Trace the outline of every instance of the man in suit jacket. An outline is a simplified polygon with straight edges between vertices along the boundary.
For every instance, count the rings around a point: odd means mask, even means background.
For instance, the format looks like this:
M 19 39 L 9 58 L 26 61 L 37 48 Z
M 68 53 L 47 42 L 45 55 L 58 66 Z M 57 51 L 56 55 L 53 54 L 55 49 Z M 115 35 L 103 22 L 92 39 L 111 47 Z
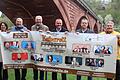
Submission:
M 55 22 L 55 28 L 51 31 L 54 32 L 64 32 L 68 30 L 66 29 L 62 26 L 63 24 L 62 19 L 56 19 Z M 52 80 L 57 80 L 57 72 L 52 72 Z M 67 80 L 66 75 L 65 73 L 62 73 L 62 80 Z
M 93 31 L 89 29 L 90 27 L 89 26 L 88 19 L 86 18 L 82 18 L 80 24 L 80 29 L 77 30 L 77 32 L 84 33 L 95 33 Z
M 54 32 L 62 32 L 69 31 L 62 26 L 63 24 L 62 19 L 56 19 L 55 24 L 55 28 L 51 31 Z
M 81 20 L 80 25 L 80 29 L 77 30 L 77 32 L 84 33 L 95 33 L 93 31 L 88 28 L 90 28 L 89 25 L 88 19 L 85 17 L 84 16 Z M 81 80 L 81 76 L 78 76 L 77 74 L 77 80 Z M 88 80 L 92 80 L 92 77 L 88 76 Z

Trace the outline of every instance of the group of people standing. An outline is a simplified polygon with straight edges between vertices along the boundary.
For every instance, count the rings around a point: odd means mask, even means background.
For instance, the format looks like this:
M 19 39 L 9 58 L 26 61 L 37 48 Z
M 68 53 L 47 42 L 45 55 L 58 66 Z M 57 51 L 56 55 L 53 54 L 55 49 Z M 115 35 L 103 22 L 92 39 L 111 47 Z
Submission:
M 43 31 L 44 32 L 49 31 L 49 27 L 43 24 L 43 20 L 42 16 L 39 16 L 39 15 L 35 17 L 35 24 L 31 27 L 31 31 Z M 77 29 L 76 32 L 83 33 L 93 33 L 95 32 L 91 30 L 89 24 L 89 20 L 85 17 L 84 16 L 81 20 L 79 27 L 78 31 Z M 25 31 L 29 32 L 30 30 L 27 29 L 23 24 L 23 19 L 21 18 L 17 18 L 16 21 L 15 26 L 14 26 L 9 30 L 12 32 L 16 31 L 25 32 Z M 105 26 L 105 31 L 99 34 L 108 34 L 119 35 L 119 32 L 114 31 L 114 22 L 110 20 L 110 21 L 107 22 Z M 53 30 L 50 31 L 52 32 L 62 32 L 69 31 L 63 27 L 63 23 L 62 19 L 59 18 L 55 20 L 55 26 Z M 20 73 L 20 69 L 14 69 L 15 71 L 15 80 L 26 80 L 27 69 L 22 69 L 21 74 Z M 3 68 L 3 64 L 4 63 L 0 62 L 0 80 L 8 80 L 8 73 L 7 69 L 4 69 Z M 120 64 L 120 60 L 117 60 L 117 65 L 116 76 L 116 80 L 119 80 L 120 78 L 120 68 L 119 70 Z M 1 21 L 0 28 L 1 32 L 6 32 L 8 29 L 8 27 L 6 23 L 2 22 Z M 33 80 L 38 80 L 38 71 L 37 69 L 33 69 Z M 52 79 L 50 80 L 57 80 L 57 72 L 52 72 Z M 44 71 L 40 71 L 40 80 L 44 80 Z M 67 80 L 67 75 L 65 73 L 61 73 L 62 79 L 63 80 Z M 80 74 L 79 76 L 78 74 L 76 79 L 78 80 L 82 80 Z M 92 80 L 92 77 L 90 76 L 88 76 L 88 80 Z M 107 80 L 113 80 L 108 78 L 107 78 Z M 3 73 L 2 74 L 2 69 L 3 69 Z M 47 72 L 46 73 L 47 75 Z

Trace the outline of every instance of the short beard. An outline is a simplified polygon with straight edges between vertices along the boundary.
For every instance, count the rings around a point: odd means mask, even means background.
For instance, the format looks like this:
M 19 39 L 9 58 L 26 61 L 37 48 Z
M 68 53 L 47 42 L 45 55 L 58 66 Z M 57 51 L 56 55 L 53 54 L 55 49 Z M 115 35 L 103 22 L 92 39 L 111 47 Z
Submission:
M 104 33 L 109 34 L 113 33 L 111 32 L 113 31 L 107 31 Z

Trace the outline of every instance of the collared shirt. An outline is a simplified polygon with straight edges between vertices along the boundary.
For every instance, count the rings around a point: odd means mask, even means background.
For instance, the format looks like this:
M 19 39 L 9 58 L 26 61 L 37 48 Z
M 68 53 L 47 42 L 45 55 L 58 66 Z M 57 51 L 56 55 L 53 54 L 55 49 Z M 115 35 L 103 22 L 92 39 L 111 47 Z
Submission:
M 11 30 L 11 31 L 15 32 L 13 31 L 20 31 L 21 32 L 28 31 L 28 30 L 25 26 L 21 25 L 22 26 L 17 27 L 19 26 L 13 26 Z
M 93 33 L 95 32 L 89 29 L 86 29 L 84 32 L 82 29 L 78 29 L 76 32 L 83 33 Z
M 87 29 L 83 30 L 84 29 L 80 30 L 83 32 L 81 33 L 86 33 Z
M 56 28 L 56 31 L 59 32 L 60 32 L 62 28 Z

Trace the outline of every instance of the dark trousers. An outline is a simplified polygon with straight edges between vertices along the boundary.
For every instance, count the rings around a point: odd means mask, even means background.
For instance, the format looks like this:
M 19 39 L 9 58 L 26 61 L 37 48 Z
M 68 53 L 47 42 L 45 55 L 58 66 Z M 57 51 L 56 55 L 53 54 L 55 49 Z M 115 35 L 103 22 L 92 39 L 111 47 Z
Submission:
M 66 75 L 65 73 L 60 74 L 62 75 L 62 80 L 67 80 Z
M 7 69 L 3 69 L 3 80 L 8 80 L 8 70 Z
M 113 80 L 111 78 L 107 78 L 107 80 Z
M 52 80 L 57 80 L 57 72 L 52 72 Z M 67 80 L 66 75 L 67 74 L 63 73 L 60 75 L 62 76 L 62 80 Z
M 77 80 L 81 80 L 81 76 L 78 76 L 77 74 Z M 92 80 L 92 77 L 90 76 L 88 76 L 88 80 Z
M 20 76 L 20 69 L 15 69 L 15 80 L 26 80 L 27 69 L 22 69 L 22 76 Z
M 4 63 L 0 62 L 0 80 L 8 80 L 8 70 L 7 69 L 3 69 L 3 65 L 3 64 Z M 2 71 L 2 69 L 3 70 L 3 74 Z
M 2 80 L 2 71 L 3 67 L 2 62 L 0 62 L 0 80 Z
M 52 80 L 57 80 L 57 72 L 52 72 Z
M 120 60 L 117 60 L 116 71 L 116 79 L 114 80 L 120 80 Z
M 38 80 L 38 70 L 34 69 L 33 68 L 33 73 L 34 75 L 33 76 L 34 80 Z M 40 80 L 44 80 L 44 71 L 40 71 Z

